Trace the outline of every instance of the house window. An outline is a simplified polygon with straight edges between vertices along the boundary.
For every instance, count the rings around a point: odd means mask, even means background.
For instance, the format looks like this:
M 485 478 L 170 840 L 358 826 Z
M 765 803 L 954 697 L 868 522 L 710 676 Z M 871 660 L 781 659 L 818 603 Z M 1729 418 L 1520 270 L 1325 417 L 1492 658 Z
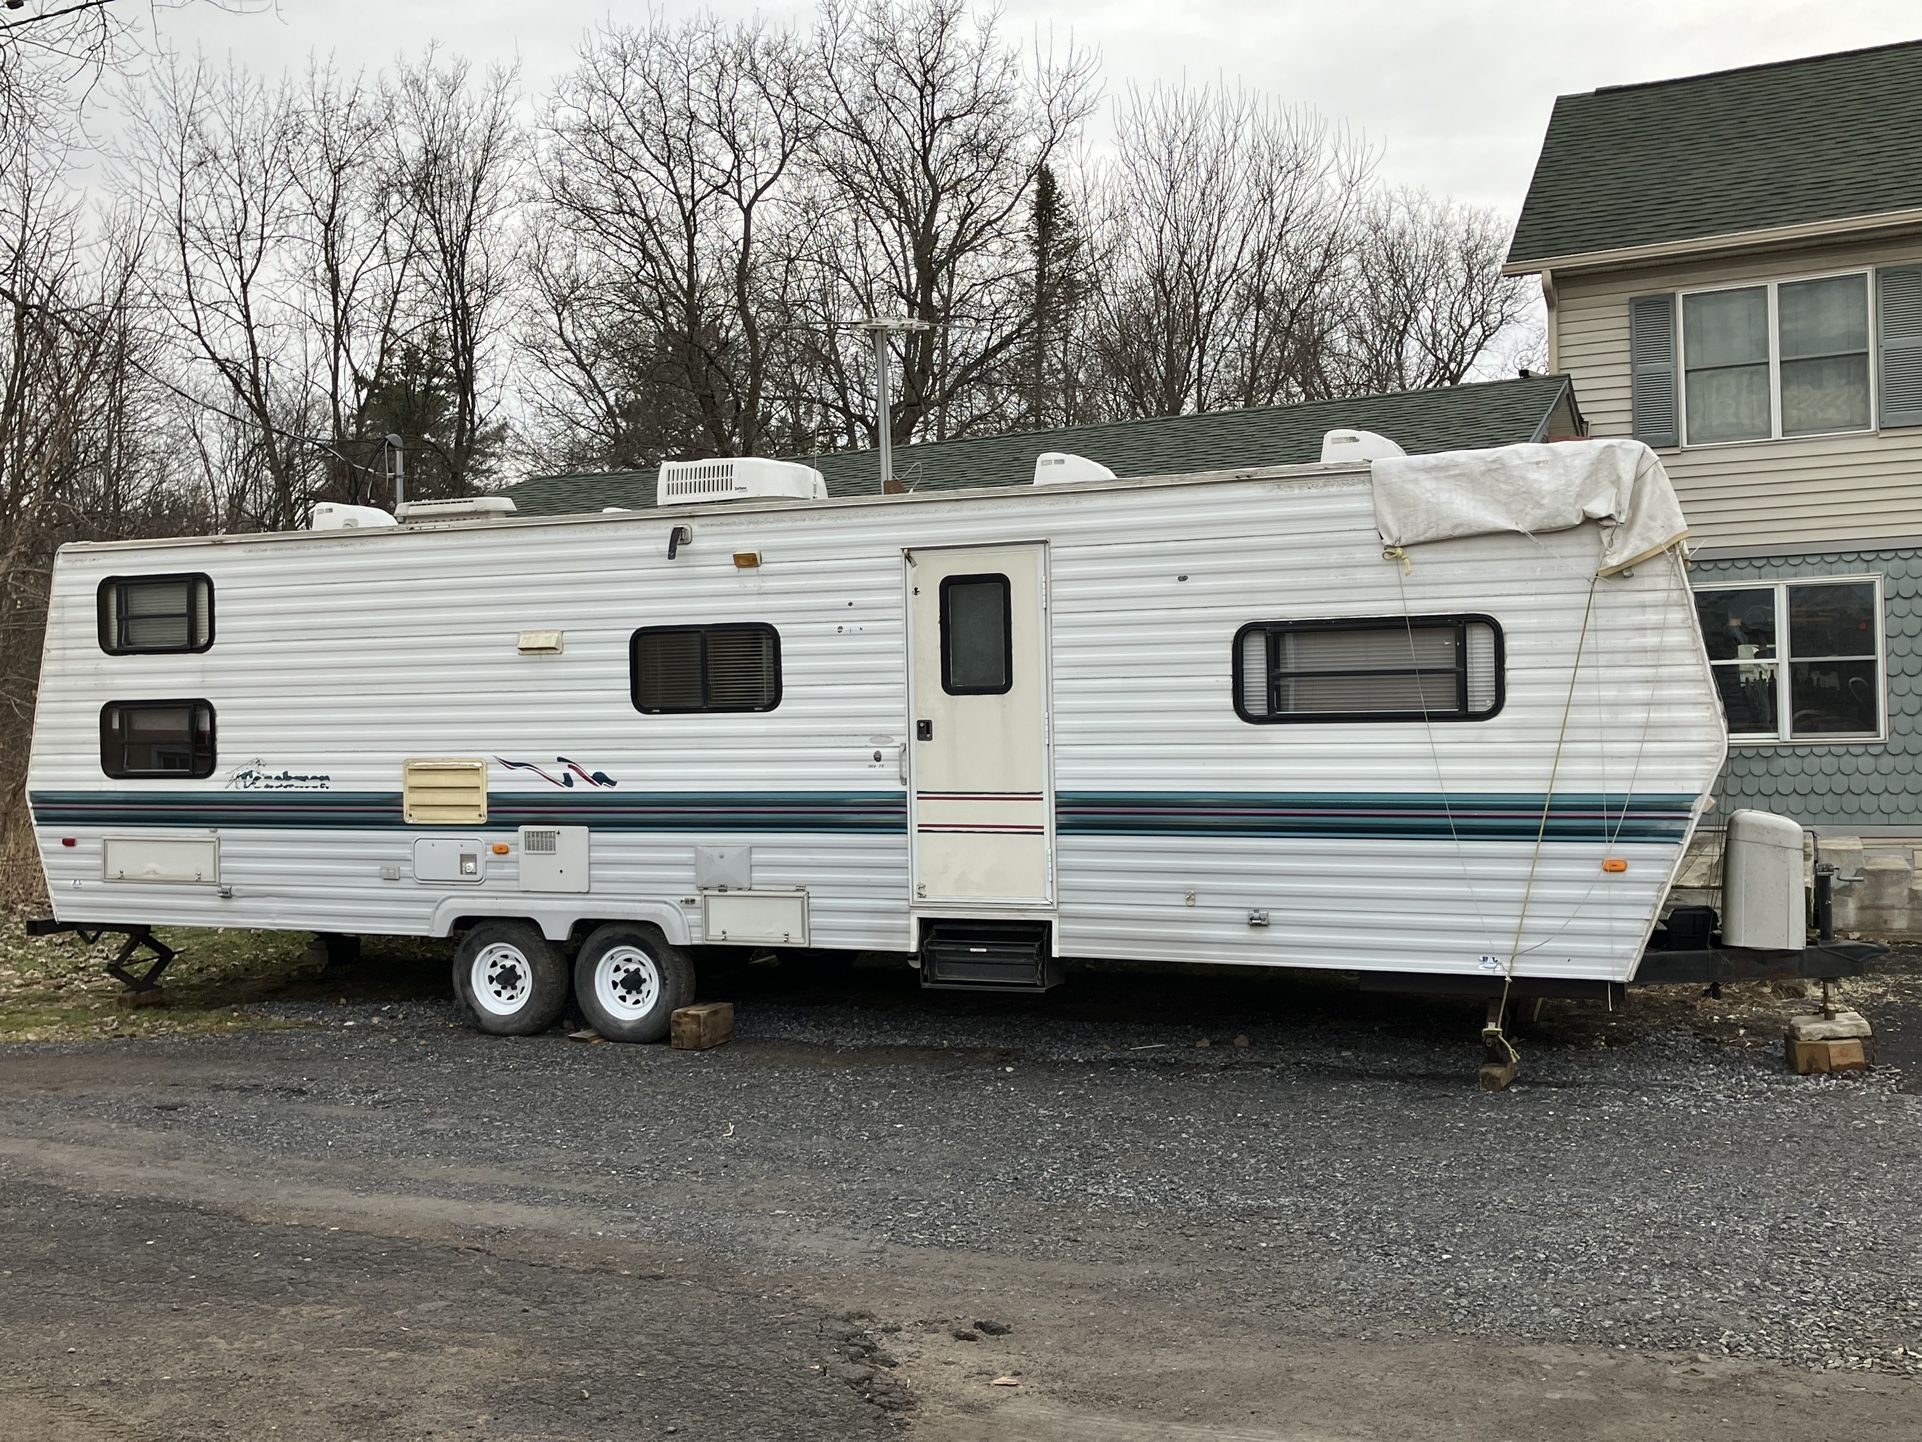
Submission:
M 780 639 L 774 627 L 757 623 L 642 628 L 633 633 L 630 649 L 630 682 L 633 705 L 643 713 L 762 712 L 774 709 L 781 699 Z
M 943 690 L 950 695 L 995 695 L 1008 693 L 1012 687 L 1012 630 L 1010 581 L 1005 574 L 947 576 L 940 582 L 939 609 Z
M 1828 741 L 1878 739 L 1882 732 L 1881 611 L 1879 579 L 1824 579 L 1737 586 L 1704 586 L 1696 591 L 1697 612 L 1732 740 L 1745 741 Z
M 1860 273 L 1682 294 L 1681 301 L 1685 442 L 1693 445 L 1866 430 L 1873 426 L 1869 278 Z
M 213 640 L 213 591 L 210 577 L 198 573 L 116 577 L 101 581 L 97 595 L 99 645 L 109 654 L 157 654 L 207 651 Z
M 101 768 L 108 777 L 119 779 L 156 778 L 203 778 L 212 774 L 215 764 L 215 718 L 212 706 L 204 700 L 112 701 L 102 708 L 100 719 Z
M 1241 628 L 1233 647 L 1237 712 L 1249 722 L 1414 721 L 1484 720 L 1498 713 L 1503 703 L 1503 641 L 1499 625 L 1489 617 L 1472 615 L 1257 623 Z

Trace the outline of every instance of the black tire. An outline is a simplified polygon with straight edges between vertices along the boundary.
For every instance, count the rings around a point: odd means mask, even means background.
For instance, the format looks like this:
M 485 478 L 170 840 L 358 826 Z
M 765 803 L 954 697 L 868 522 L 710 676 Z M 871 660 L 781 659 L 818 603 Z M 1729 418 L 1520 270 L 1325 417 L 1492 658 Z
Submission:
M 453 966 L 454 991 L 477 1029 L 496 1035 L 532 1035 L 549 1029 L 560 1016 L 568 998 L 568 971 L 564 955 L 533 925 L 523 921 L 495 920 L 479 923 L 465 934 L 455 951 Z
M 641 923 L 609 923 L 595 930 L 583 944 L 574 964 L 575 1001 L 589 1025 L 605 1039 L 628 1042 L 655 1042 L 667 1037 L 673 1011 L 691 1003 L 695 996 L 695 969 L 684 951 L 667 942 L 658 929 Z

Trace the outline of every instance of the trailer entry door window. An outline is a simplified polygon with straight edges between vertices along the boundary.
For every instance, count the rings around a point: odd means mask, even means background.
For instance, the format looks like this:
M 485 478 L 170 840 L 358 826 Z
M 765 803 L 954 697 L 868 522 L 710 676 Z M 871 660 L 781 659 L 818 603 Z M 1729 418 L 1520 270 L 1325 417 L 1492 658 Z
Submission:
M 213 589 L 211 579 L 203 573 L 110 577 L 100 584 L 97 601 L 99 645 L 108 654 L 153 654 L 205 652 L 213 641 Z
M 779 636 L 774 627 L 758 623 L 649 627 L 633 633 L 630 651 L 630 681 L 633 704 L 641 713 L 768 712 L 778 706 L 782 693 Z
M 941 661 L 943 690 L 950 695 L 996 695 L 1009 693 L 1012 686 L 1012 626 L 1010 582 L 1005 574 L 946 576 L 940 586 Z
M 1493 618 L 1472 615 L 1253 623 L 1239 631 L 1234 650 L 1236 709 L 1243 719 L 1255 723 L 1308 722 L 1472 721 L 1491 718 L 1503 702 L 1503 651 L 1501 630 Z
M 204 700 L 114 701 L 103 707 L 100 720 L 102 772 L 117 779 L 162 778 L 205 778 L 215 769 L 215 716 L 211 704 Z

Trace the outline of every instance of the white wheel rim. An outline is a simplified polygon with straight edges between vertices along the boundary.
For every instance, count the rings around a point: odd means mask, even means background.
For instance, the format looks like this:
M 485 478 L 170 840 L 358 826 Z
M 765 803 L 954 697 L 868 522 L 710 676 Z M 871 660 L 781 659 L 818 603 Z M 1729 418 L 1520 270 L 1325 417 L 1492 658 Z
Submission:
M 608 949 L 596 962 L 593 979 L 596 1000 L 612 1017 L 624 1021 L 639 1021 L 656 1008 L 661 996 L 662 986 L 659 968 L 653 957 L 639 947 L 620 945 Z
M 470 968 L 470 989 L 477 1005 L 490 1014 L 502 1017 L 513 1016 L 527 1005 L 533 990 L 532 968 L 524 951 L 511 944 L 497 942 L 481 948 Z

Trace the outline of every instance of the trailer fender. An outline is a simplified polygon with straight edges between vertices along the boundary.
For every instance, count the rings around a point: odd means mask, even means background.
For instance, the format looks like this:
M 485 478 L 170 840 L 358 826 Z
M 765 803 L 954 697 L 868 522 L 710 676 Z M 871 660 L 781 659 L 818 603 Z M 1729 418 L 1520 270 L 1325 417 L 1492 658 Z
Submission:
M 537 926 L 549 941 L 565 942 L 581 922 L 633 921 L 654 924 L 671 944 L 684 947 L 690 944 L 690 932 L 686 916 L 677 905 L 660 902 L 621 901 L 583 897 L 562 902 L 543 903 L 526 896 L 453 897 L 441 900 L 434 913 L 431 935 L 446 938 L 464 918 L 495 917 L 528 920 Z

